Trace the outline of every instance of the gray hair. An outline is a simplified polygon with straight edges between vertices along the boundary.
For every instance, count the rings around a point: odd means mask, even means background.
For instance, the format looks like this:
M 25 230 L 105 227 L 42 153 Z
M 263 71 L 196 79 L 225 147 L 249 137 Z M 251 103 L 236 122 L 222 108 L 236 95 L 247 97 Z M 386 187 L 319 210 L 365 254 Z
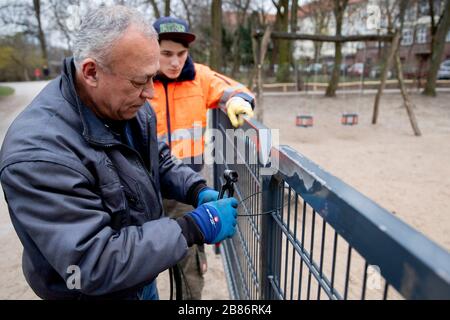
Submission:
M 106 7 L 102 6 L 90 12 L 83 18 L 80 26 L 75 35 L 73 46 L 73 55 L 76 68 L 79 68 L 82 61 L 89 57 L 95 59 L 101 66 L 107 66 L 109 55 L 114 44 L 132 24 L 135 27 L 150 39 L 157 39 L 158 35 L 152 25 L 139 12 L 134 9 L 123 6 L 117 5 L 116 6 Z

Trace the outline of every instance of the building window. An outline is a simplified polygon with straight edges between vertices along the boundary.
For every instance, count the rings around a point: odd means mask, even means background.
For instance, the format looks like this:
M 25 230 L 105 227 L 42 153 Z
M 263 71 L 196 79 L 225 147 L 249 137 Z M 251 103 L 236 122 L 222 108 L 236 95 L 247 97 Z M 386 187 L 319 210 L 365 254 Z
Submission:
M 446 42 L 450 42 L 450 30 L 447 34 L 446 38 Z
M 416 42 L 420 44 L 427 43 L 427 28 L 426 26 L 422 26 L 417 29 L 416 38 Z
M 416 7 L 414 6 L 412 6 L 406 9 L 406 21 L 412 22 L 416 20 L 417 16 L 416 11 Z
M 419 3 L 419 13 L 421 16 L 425 15 L 429 15 L 429 5 L 428 0 L 420 0 Z
M 409 29 L 404 29 L 402 35 L 401 45 L 405 46 L 409 46 L 413 44 L 413 30 Z

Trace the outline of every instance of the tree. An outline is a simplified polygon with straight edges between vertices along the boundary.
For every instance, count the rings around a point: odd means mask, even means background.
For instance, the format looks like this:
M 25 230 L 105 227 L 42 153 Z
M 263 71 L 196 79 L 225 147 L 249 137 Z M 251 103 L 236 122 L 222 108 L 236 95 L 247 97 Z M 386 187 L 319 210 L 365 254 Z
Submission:
M 425 88 L 422 94 L 429 96 L 436 96 L 436 85 L 437 75 L 441 60 L 444 52 L 445 40 L 446 36 L 449 31 L 450 27 L 450 0 L 446 0 L 441 14 L 439 20 L 437 24 L 435 24 L 434 19 L 434 12 L 432 2 L 430 8 L 432 19 L 432 23 L 431 32 L 432 36 L 431 47 L 431 56 L 430 69 L 429 67 Z
M 160 11 L 157 4 L 155 0 L 149 0 L 149 2 L 152 6 L 154 15 L 156 19 L 159 19 L 161 16 Z
M 276 40 L 275 43 L 275 48 L 272 53 L 279 59 L 276 59 L 278 63 L 278 69 L 276 74 L 276 78 L 278 82 L 285 82 L 289 81 L 290 76 L 290 46 L 288 40 Z M 279 0 L 277 3 L 275 0 L 271 0 L 276 8 L 275 30 L 282 32 L 287 32 L 289 25 L 289 0 Z
M 324 0 L 320 1 L 315 1 L 310 3 L 306 10 L 305 6 L 300 7 L 300 10 L 304 12 L 305 14 L 310 15 L 313 20 L 314 26 L 314 34 L 319 35 L 326 34 L 328 29 L 328 25 L 330 20 L 330 14 L 333 8 L 333 2 L 329 0 Z M 314 51 L 314 61 L 319 61 L 319 59 L 323 44 L 323 42 L 319 41 L 313 41 Z
M 39 42 L 41 52 L 42 62 L 48 64 L 47 44 L 45 32 L 44 32 L 41 18 L 43 14 L 44 9 L 40 0 L 33 0 L 32 3 L 25 1 L 20 1 L 0 7 L 0 20 L 6 25 L 12 26 L 15 29 L 23 30 L 24 34 L 31 35 L 36 38 Z
M 340 66 L 342 62 L 342 42 L 335 42 L 335 58 L 333 70 L 330 81 L 327 88 L 325 96 L 328 97 L 332 97 L 336 96 L 336 92 L 339 82 L 340 70 Z M 335 0 L 333 11 L 336 23 L 336 36 L 342 36 L 342 27 L 344 14 L 348 4 L 348 0 Z
M 241 45 L 242 37 L 245 32 L 245 24 L 250 3 L 250 0 L 232 0 L 228 2 L 232 11 L 236 13 L 237 17 L 236 21 L 237 23 L 235 30 L 233 32 L 232 44 L 233 60 L 232 69 L 231 73 L 234 78 L 239 70 L 241 63 Z
M 33 9 L 37 23 L 37 37 L 39 40 L 42 56 L 44 63 L 48 65 L 48 60 L 47 47 L 45 34 L 43 30 L 41 18 L 41 1 L 39 0 L 33 0 Z
M 210 65 L 213 70 L 221 71 L 222 67 L 222 58 L 223 60 L 222 53 L 222 0 L 212 0 L 211 5 L 211 42 L 212 42 L 210 54 Z
M 7 36 L 0 40 L 0 81 L 26 81 L 30 80 L 30 76 L 34 68 L 42 66 L 42 58 L 40 54 L 40 48 L 33 43 L 34 42 L 31 36 L 24 33 L 23 31 L 12 36 Z

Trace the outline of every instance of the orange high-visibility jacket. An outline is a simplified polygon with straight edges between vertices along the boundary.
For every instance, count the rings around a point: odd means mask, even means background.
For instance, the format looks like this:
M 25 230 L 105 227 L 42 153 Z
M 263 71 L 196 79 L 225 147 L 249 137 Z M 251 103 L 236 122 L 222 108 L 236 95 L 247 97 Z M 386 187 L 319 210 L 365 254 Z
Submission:
M 207 124 L 207 109 L 214 108 L 227 101 L 234 96 L 240 96 L 254 106 L 254 98 L 250 91 L 243 85 L 221 74 L 215 72 L 205 65 L 195 63 L 188 57 L 182 72 L 177 80 L 172 81 L 160 76 L 156 77 L 154 83 L 154 97 L 149 101 L 157 116 L 157 129 L 158 139 L 162 140 L 169 144 L 173 155 L 181 159 L 190 157 L 195 158 L 201 156 L 204 150 L 204 134 Z

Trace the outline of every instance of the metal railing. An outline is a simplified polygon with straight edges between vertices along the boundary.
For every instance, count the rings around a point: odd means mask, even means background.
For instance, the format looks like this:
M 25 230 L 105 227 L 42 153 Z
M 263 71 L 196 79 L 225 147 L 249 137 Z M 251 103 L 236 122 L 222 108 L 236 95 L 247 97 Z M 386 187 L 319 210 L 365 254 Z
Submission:
M 235 195 L 240 202 L 237 232 L 233 238 L 222 242 L 221 249 L 231 299 L 443 299 L 450 299 L 450 254 L 445 250 L 348 185 L 330 174 L 288 146 L 271 146 L 270 130 L 255 120 L 246 121 L 239 132 L 233 131 L 226 114 L 220 109 L 213 111 L 212 124 L 221 133 L 226 143 L 215 145 L 214 182 L 217 189 L 222 183 L 223 169 L 235 169 L 240 176 Z

